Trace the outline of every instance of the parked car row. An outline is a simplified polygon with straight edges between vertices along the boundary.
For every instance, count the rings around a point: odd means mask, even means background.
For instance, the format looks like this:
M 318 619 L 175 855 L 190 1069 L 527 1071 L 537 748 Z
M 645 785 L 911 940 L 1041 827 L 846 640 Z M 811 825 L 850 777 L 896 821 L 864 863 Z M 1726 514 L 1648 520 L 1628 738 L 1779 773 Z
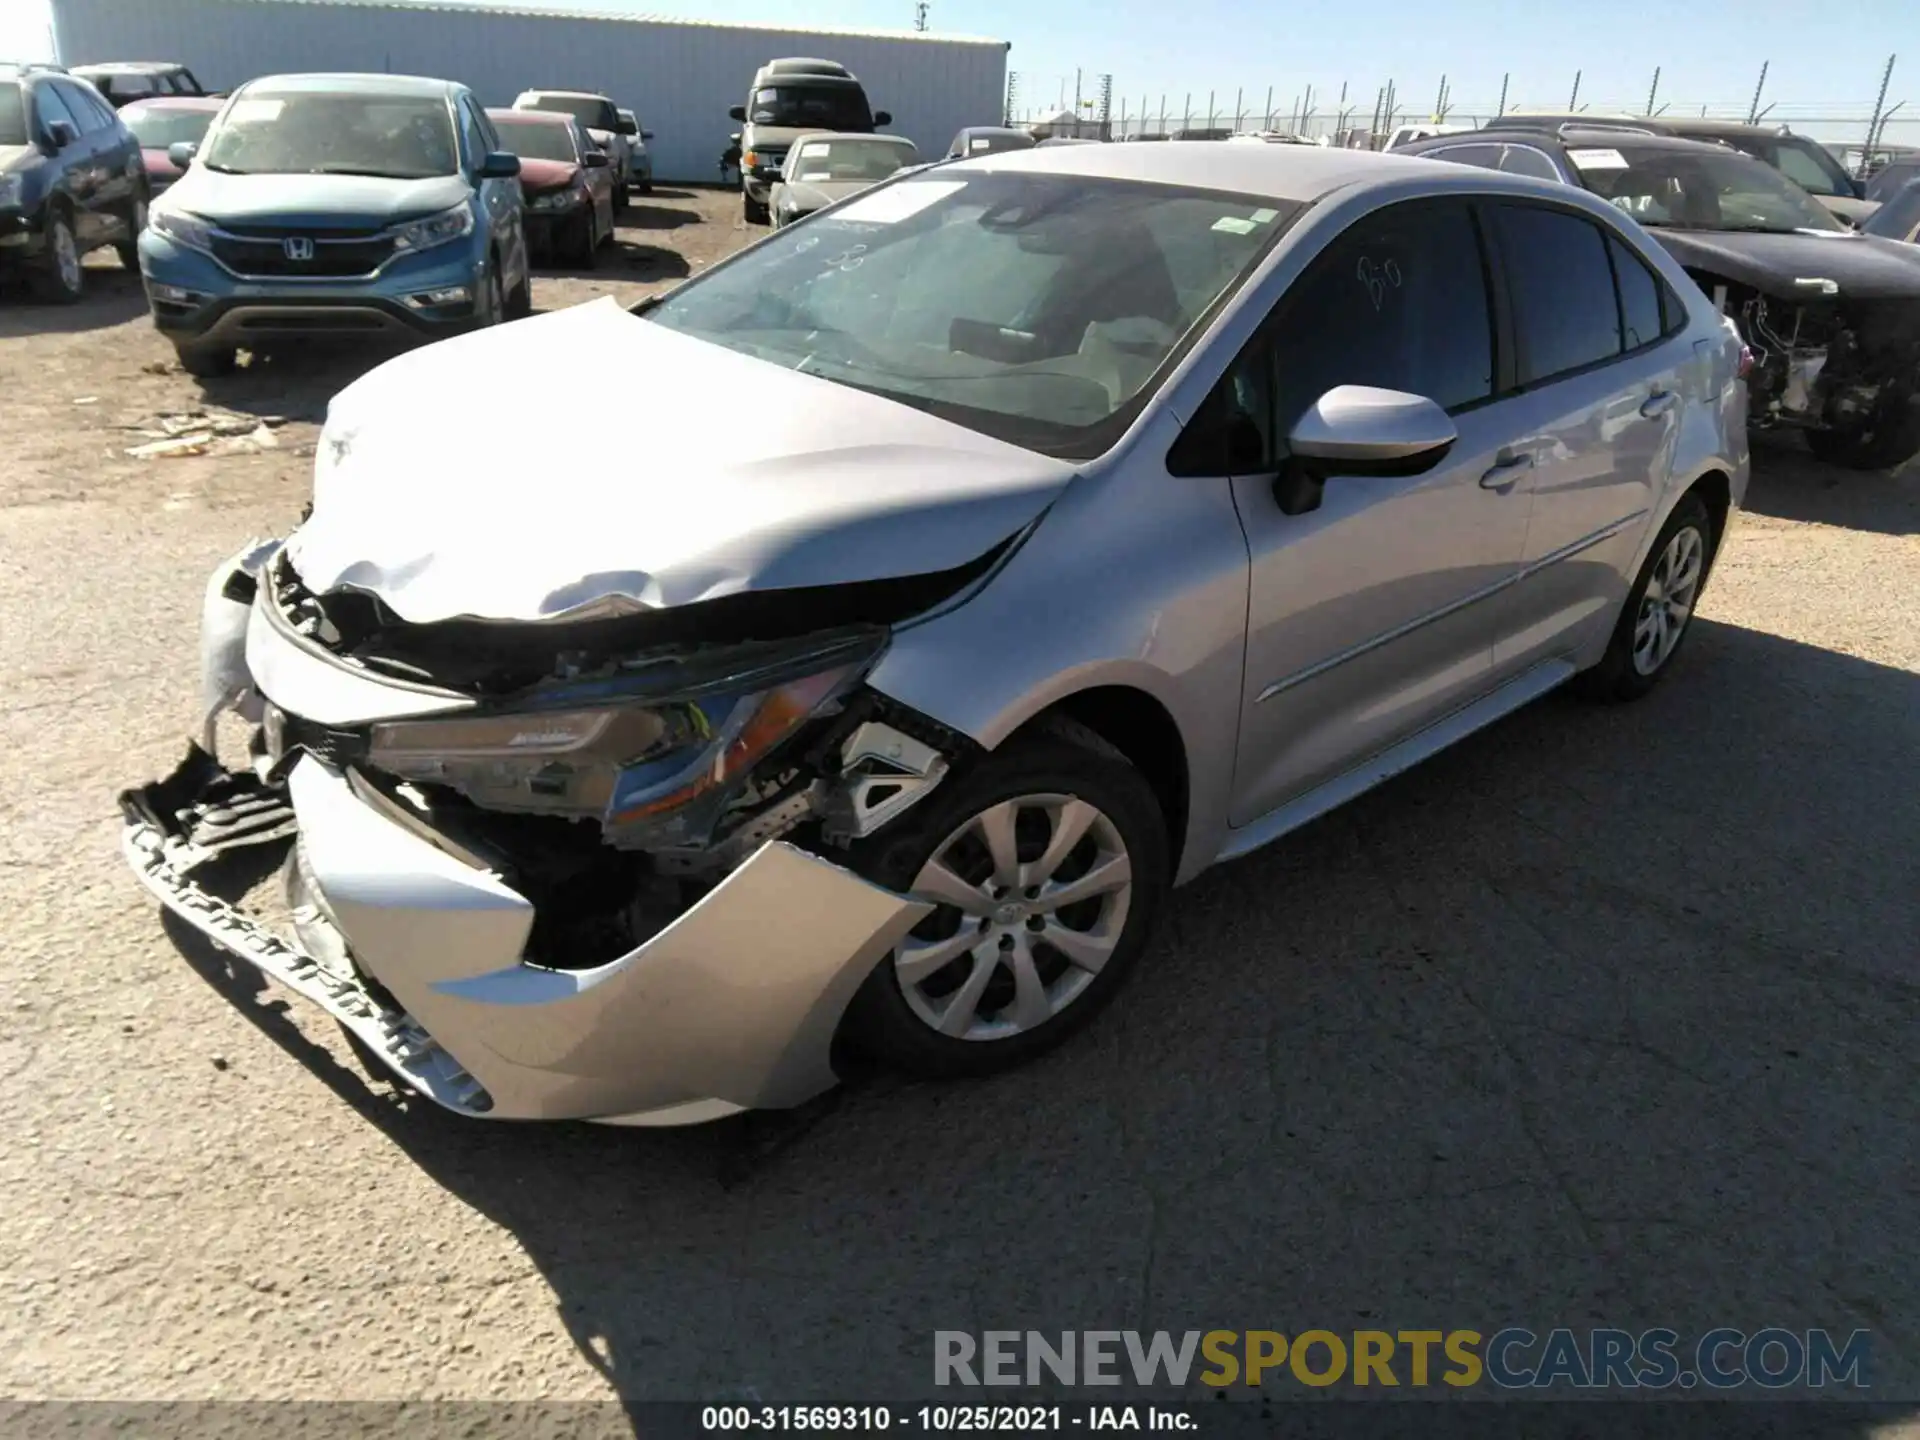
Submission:
M 861 1053 L 931 1077 L 999 1072 L 1037 1057 L 1091 1020 L 1141 962 L 1169 888 L 1299 827 L 1554 688 L 1630 701 L 1672 672 L 1748 481 L 1746 349 L 1727 316 L 1616 194 L 1467 166 L 1309 145 L 1089 146 L 982 154 L 899 171 L 626 311 L 604 300 L 422 348 L 374 369 L 333 398 L 317 450 L 312 509 L 293 533 L 234 555 L 208 585 L 200 741 L 173 775 L 123 794 L 124 848 L 139 879 L 179 918 L 338 1020 L 397 1085 L 465 1116 L 677 1125 L 807 1100 Z M 395 271 L 396 309 L 421 285 L 474 283 L 431 259 L 485 248 L 484 209 L 403 124 L 406 158 L 356 147 L 339 176 Z M 668 426 L 647 466 L 553 465 L 550 428 L 474 424 L 470 408 L 420 403 L 491 384 L 537 414 L 576 405 L 583 360 L 644 379 Z M 210 857 L 289 838 L 290 939 L 204 888 Z M 239 225 L 259 176 L 224 146 L 224 119 L 155 215 L 218 199 Z M 492 171 L 490 120 L 453 88 L 481 173 Z M 214 719 L 231 707 L 253 728 L 248 753 L 220 756 Z M 810 133 L 796 129 L 781 191 L 811 182 Z M 437 97 L 379 77 L 394 120 Z M 417 244 L 393 238 L 417 207 L 448 205 Z M 307 103 L 316 81 L 235 99 Z

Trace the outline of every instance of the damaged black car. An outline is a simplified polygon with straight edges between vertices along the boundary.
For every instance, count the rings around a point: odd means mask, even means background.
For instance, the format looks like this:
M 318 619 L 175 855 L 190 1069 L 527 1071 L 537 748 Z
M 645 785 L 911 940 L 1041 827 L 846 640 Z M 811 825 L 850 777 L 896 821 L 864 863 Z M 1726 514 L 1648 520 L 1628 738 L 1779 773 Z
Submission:
M 1558 133 L 1481 131 L 1422 142 L 1396 152 L 1544 177 L 1549 173 L 1605 197 L 1645 226 L 1734 323 L 1751 354 L 1749 415 L 1752 427 L 1802 429 L 1815 456 L 1851 469 L 1893 469 L 1920 452 L 1920 248 L 1853 231 L 1806 192 L 1769 166 L 1723 145 L 1604 129 L 1563 128 Z

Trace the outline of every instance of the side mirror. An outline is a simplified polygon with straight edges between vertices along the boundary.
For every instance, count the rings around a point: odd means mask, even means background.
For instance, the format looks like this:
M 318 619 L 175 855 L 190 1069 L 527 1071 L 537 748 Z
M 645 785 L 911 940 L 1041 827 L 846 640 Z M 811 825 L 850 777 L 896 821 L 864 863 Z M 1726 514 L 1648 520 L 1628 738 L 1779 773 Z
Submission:
M 747 117 L 746 107 L 742 105 L 734 105 L 728 112 L 729 118 L 737 122 L 745 123 Z
M 586 168 L 607 168 L 610 163 L 610 158 L 604 151 L 594 150 L 587 152 L 582 159 Z
M 889 111 L 881 110 L 873 113 L 873 123 L 877 126 L 891 125 L 893 117 Z
M 1330 389 L 1298 419 L 1286 440 L 1291 457 L 1275 483 L 1276 500 L 1285 514 L 1302 514 L 1319 507 L 1324 482 L 1332 476 L 1391 477 L 1414 475 L 1428 471 L 1444 457 L 1459 437 L 1451 420 L 1437 404 L 1423 396 L 1372 387 L 1345 385 Z
M 47 137 L 52 148 L 56 153 L 75 143 L 80 138 L 76 127 L 68 120 L 54 120 L 47 125 Z
M 518 155 L 507 152 L 490 152 L 484 156 L 478 174 L 481 179 L 508 179 L 517 177 L 520 173 L 521 165 Z
M 167 154 L 169 161 L 175 168 L 183 171 L 187 169 L 197 152 L 198 146 L 193 142 L 176 142 L 168 147 Z
M 654 139 L 655 132 L 648 129 L 643 129 L 639 131 L 639 138 L 645 141 L 650 141 Z
M 632 137 L 639 134 L 639 128 L 635 122 L 623 119 L 617 124 L 618 133 L 624 136 Z

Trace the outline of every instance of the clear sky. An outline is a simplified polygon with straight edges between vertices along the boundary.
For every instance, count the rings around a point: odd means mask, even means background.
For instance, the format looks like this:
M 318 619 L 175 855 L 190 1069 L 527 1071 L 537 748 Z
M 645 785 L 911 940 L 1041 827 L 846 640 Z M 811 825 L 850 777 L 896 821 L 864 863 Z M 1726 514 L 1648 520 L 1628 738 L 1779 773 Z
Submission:
M 1090 97 L 1102 72 L 1114 75 L 1117 104 L 1180 107 L 1186 91 L 1199 112 L 1210 89 L 1221 112 L 1230 112 L 1237 87 L 1249 112 L 1263 108 L 1269 86 L 1283 117 L 1308 84 L 1331 109 L 1343 81 L 1366 123 L 1379 85 L 1394 80 L 1403 110 L 1429 111 L 1445 73 L 1456 113 L 1491 112 L 1510 72 L 1509 107 L 1564 106 L 1577 69 L 1584 71 L 1580 99 L 1597 109 L 1642 109 L 1657 65 L 1660 102 L 1744 112 L 1762 61 L 1771 61 L 1765 99 L 1779 103 L 1772 118 L 1867 117 L 1887 54 L 1920 37 L 1915 0 L 1840 0 L 1823 6 L 1803 0 L 1579 0 L 1381 0 L 1297 6 L 1229 0 L 930 0 L 930 29 L 994 36 L 1012 42 L 1011 68 L 1021 76 L 1021 107 L 1052 107 L 1080 69 Z M 915 0 L 577 0 L 546 7 L 660 13 L 752 22 L 911 28 Z M 47 0 L 0 0 L 0 57 L 46 58 Z M 1889 104 L 1911 94 L 1920 121 L 1919 42 L 1894 73 Z M 1799 125 L 1849 138 L 1855 126 Z M 540 8 L 544 0 L 515 0 L 515 8 Z

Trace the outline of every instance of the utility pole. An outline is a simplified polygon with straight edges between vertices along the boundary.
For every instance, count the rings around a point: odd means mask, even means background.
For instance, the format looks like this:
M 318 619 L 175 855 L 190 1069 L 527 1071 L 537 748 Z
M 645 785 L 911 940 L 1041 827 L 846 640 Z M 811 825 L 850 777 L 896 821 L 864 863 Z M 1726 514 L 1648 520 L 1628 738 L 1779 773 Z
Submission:
M 1654 72 L 1645 109 L 1642 113 L 1650 116 L 1655 113 L 1654 106 L 1661 73 L 1661 68 L 1657 66 Z
M 1112 137 L 1112 101 L 1113 77 L 1111 73 L 1104 73 L 1099 77 L 1098 106 L 1100 137 L 1103 141 L 1110 141 Z
M 1004 123 L 1009 126 L 1013 124 L 1017 105 L 1019 89 L 1019 76 L 1017 72 L 1008 71 L 1006 89 Z
M 1747 124 L 1756 124 L 1760 112 L 1760 101 L 1771 61 L 1763 61 L 1750 105 Z
M 1504 117 L 1508 93 L 1510 74 L 1503 74 L 1502 84 L 1496 118 Z
M 1883 73 L 1869 126 L 1867 138 L 1868 155 L 1863 158 L 1870 160 L 1872 150 L 1877 144 L 1880 131 L 1884 123 L 1883 109 L 1892 71 L 1897 55 L 1889 55 Z
M 1577 102 L 1583 71 L 1576 70 L 1567 108 L 1569 112 L 1577 112 Z
M 1306 88 L 1303 100 L 1300 121 L 1294 132 L 1297 135 L 1304 134 L 1310 124 L 1313 111 L 1313 88 L 1310 84 Z
M 929 0 L 918 0 L 915 6 L 915 31 L 923 33 L 928 30 L 928 19 L 930 7 Z
M 1441 76 L 1431 119 L 1435 123 L 1441 123 L 1445 118 L 1447 79 L 1445 73 Z
M 1208 96 L 1208 104 L 1206 128 L 1210 130 L 1215 128 L 1214 123 L 1216 115 L 1215 92 L 1209 91 Z
M 1397 111 L 1397 89 L 1396 82 L 1390 78 L 1387 85 L 1385 125 L 1385 129 L 1390 133 L 1394 125 Z
M 1237 88 L 1236 93 L 1235 113 L 1233 126 L 1235 133 L 1239 133 L 1244 112 L 1242 103 L 1243 89 Z
M 1272 89 L 1271 84 L 1267 89 L 1265 107 L 1263 114 L 1262 130 L 1272 129 Z

